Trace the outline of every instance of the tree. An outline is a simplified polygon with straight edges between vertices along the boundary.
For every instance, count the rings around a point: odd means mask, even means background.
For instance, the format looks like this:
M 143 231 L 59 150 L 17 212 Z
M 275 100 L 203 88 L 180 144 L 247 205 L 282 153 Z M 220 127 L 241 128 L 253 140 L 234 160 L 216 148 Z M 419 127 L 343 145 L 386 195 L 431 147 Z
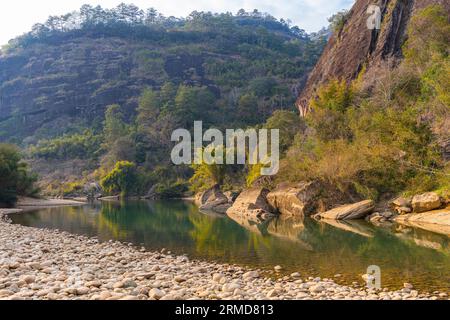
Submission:
M 300 132 L 306 129 L 306 125 L 303 121 L 296 113 L 291 111 L 277 110 L 273 114 L 267 121 L 264 127 L 268 129 L 280 129 L 279 144 L 281 153 L 285 153 L 290 146 L 291 146 L 295 136 Z
M 238 116 L 240 120 L 241 121 L 245 123 L 254 124 L 258 123 L 259 117 L 254 115 L 256 114 L 255 113 L 258 109 L 258 101 L 256 96 L 252 93 L 248 93 L 241 96 L 238 103 Z
M 328 22 L 329 20 L 331 30 L 332 30 L 337 33 L 341 31 L 345 24 L 348 18 L 349 12 L 348 10 L 343 10 L 338 12 L 329 18 L 328 17 Z
M 105 114 L 104 128 L 104 132 L 106 145 L 110 145 L 114 143 L 118 138 L 122 137 L 128 133 L 127 126 L 124 121 L 124 116 L 120 110 L 120 106 L 116 104 L 107 107 Z
M 148 8 L 146 14 L 145 23 L 148 25 L 154 24 L 157 22 L 158 14 L 157 10 L 153 8 Z
M 177 89 L 175 85 L 171 82 L 166 82 L 161 88 L 160 93 L 160 97 L 162 105 L 162 109 L 168 112 L 172 111 L 174 108 L 175 102 L 175 98 L 177 93 Z
M 175 99 L 175 108 L 174 113 L 176 116 L 186 128 L 192 127 L 194 121 L 198 120 L 209 121 L 208 115 L 215 105 L 215 96 L 205 87 L 192 87 L 181 85 L 178 90 Z
M 145 135 L 149 130 L 152 126 L 155 121 L 157 121 L 160 111 L 161 105 L 159 95 L 158 93 L 150 89 L 145 89 L 142 94 L 139 100 L 139 106 L 138 104 L 136 123 L 138 127 L 138 133 Z
M 120 192 L 123 197 L 127 196 L 136 189 L 137 178 L 136 167 L 134 163 L 127 161 L 118 161 L 113 170 L 109 173 L 101 180 L 101 184 L 104 189 L 109 193 L 116 192 Z
M 37 189 L 33 186 L 37 179 L 35 175 L 29 173 L 28 170 L 27 164 L 21 161 L 21 156 L 18 149 L 15 146 L 7 144 L 0 144 L 0 203 L 8 205 L 13 205 L 17 200 L 17 195 L 29 196 L 37 194 Z
M 316 98 L 311 100 L 310 103 L 312 110 L 308 115 L 307 120 L 309 125 L 315 129 L 317 135 L 321 140 L 325 141 L 337 139 L 348 139 L 351 134 L 348 125 L 346 115 L 345 113 L 352 103 L 353 95 L 352 89 L 345 81 L 331 80 L 330 82 L 320 87 L 318 90 Z

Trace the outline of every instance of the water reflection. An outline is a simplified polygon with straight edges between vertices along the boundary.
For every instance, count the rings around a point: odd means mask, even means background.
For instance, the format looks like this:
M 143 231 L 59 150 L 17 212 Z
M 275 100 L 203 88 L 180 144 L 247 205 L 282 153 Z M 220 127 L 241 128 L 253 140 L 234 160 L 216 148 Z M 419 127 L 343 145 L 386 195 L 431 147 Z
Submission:
M 152 249 L 165 248 L 179 254 L 187 254 L 195 258 L 208 259 L 229 263 L 236 263 L 272 269 L 274 265 L 282 265 L 287 272 L 297 271 L 305 275 L 317 275 L 331 277 L 335 274 L 342 274 L 345 281 L 362 281 L 361 276 L 369 265 L 377 265 L 381 267 L 383 285 L 399 287 L 405 282 L 412 282 L 419 288 L 430 290 L 444 289 L 450 292 L 450 245 L 448 237 L 418 229 L 401 227 L 396 225 L 389 228 L 377 228 L 364 222 L 317 222 L 311 219 L 304 220 L 292 217 L 282 217 L 263 222 L 235 216 L 206 215 L 199 212 L 195 205 L 187 202 L 173 201 L 137 202 L 109 202 L 80 207 L 71 207 L 44 209 L 11 216 L 14 223 L 31 226 L 65 230 L 74 233 L 96 236 L 101 240 L 113 239 L 130 242 Z

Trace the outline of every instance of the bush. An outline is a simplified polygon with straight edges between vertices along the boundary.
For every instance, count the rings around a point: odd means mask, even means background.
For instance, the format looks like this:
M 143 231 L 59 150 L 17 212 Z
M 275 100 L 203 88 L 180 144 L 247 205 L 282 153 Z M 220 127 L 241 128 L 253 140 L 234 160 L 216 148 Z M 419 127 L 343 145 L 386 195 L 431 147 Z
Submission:
M 106 191 L 110 193 L 115 192 L 120 192 L 121 196 L 125 197 L 131 194 L 135 190 L 137 179 L 136 168 L 135 164 L 127 161 L 120 161 L 116 163 L 116 164 L 114 169 L 104 177 L 101 181 L 101 185 Z
M 20 152 L 15 146 L 7 144 L 0 144 L 0 204 L 2 203 L 6 205 L 14 205 L 17 200 L 17 196 L 21 195 L 24 196 L 35 196 L 39 190 L 34 185 L 37 179 L 36 175 L 29 173 L 27 163 L 22 162 Z

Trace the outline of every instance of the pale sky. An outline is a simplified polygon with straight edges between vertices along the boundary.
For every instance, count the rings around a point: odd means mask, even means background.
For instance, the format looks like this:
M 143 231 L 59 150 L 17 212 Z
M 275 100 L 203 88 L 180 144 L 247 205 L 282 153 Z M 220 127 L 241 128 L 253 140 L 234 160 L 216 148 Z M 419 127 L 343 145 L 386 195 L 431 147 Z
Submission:
M 12 0 L 0 1 L 0 45 L 6 44 L 10 39 L 29 31 L 34 23 L 44 22 L 49 15 L 61 15 L 79 9 L 83 4 L 100 5 L 105 8 L 112 8 L 122 2 L 133 3 L 143 9 L 153 7 L 166 16 L 184 17 L 193 11 L 231 12 L 235 13 L 242 8 L 249 12 L 256 8 L 262 12 L 267 12 L 277 18 L 291 19 L 295 25 L 309 32 L 317 31 L 328 24 L 327 17 L 342 9 L 349 9 L 355 0 L 128 0 Z

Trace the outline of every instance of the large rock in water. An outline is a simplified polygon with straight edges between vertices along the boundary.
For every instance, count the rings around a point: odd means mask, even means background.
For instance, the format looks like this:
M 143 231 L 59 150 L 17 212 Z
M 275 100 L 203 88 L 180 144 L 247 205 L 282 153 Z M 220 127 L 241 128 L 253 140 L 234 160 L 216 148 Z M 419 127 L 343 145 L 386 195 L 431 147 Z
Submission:
M 284 215 L 304 216 L 312 214 L 316 210 L 317 204 L 317 199 L 320 193 L 320 185 L 315 182 L 305 182 L 294 186 L 282 185 L 267 195 L 267 200 L 271 207 L 276 209 L 280 213 Z
M 252 188 L 242 192 L 238 197 L 232 206 L 227 210 L 227 214 L 232 215 L 240 215 L 252 218 L 257 218 L 260 220 L 265 220 L 273 216 L 273 210 L 267 201 L 267 197 L 269 190 L 262 188 Z
M 375 206 L 373 200 L 366 200 L 360 202 L 348 205 L 344 205 L 325 212 L 318 215 L 320 217 L 324 219 L 342 220 L 361 219 L 365 217 L 373 210 Z
M 433 192 L 430 192 L 414 196 L 412 200 L 412 204 L 413 212 L 417 213 L 429 211 L 440 208 L 442 204 L 440 197 L 437 194 Z
M 226 213 L 227 209 L 231 207 L 231 204 L 226 196 L 223 194 L 218 185 L 216 185 L 211 188 L 201 193 L 197 194 L 195 198 L 195 202 L 199 207 L 200 211 L 213 212 L 222 214 Z

